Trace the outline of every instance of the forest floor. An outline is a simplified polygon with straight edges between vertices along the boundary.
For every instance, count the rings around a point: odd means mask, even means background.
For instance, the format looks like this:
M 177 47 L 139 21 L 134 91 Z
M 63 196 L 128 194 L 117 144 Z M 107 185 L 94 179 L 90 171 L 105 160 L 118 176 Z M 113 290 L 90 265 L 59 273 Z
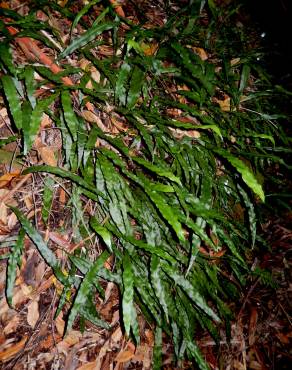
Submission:
M 126 369 L 152 369 L 154 334 L 146 322 L 140 323 L 144 330 L 141 343 L 137 346 L 130 340 L 125 338 L 119 321 L 120 309 L 119 293 L 114 284 L 108 284 L 105 292 L 106 300 L 97 308 L 103 318 L 112 325 L 113 331 L 98 328 L 86 321 L 82 332 L 77 322 L 64 338 L 65 322 L 62 312 L 55 320 L 56 303 L 60 292 L 60 287 L 52 272 L 47 266 L 36 250 L 32 242 L 26 238 L 20 269 L 18 270 L 13 297 L 14 309 L 7 304 L 5 293 L 7 259 L 0 259 L 0 368 L 4 370 L 39 369 L 74 369 L 78 370 L 109 369 L 119 370 Z M 274 215 L 268 212 L 261 226 L 262 236 L 270 247 L 263 251 L 256 251 L 252 257 L 253 264 L 271 271 L 274 281 L 268 279 L 265 285 L 258 279 L 249 280 L 239 301 L 231 305 L 233 313 L 231 342 L 225 341 L 223 331 L 219 349 L 208 333 L 200 332 L 197 337 L 197 342 L 211 369 L 263 370 L 292 369 L 292 327 L 291 323 L 292 283 L 292 211 L 286 210 Z M 62 234 L 45 228 L 38 216 L 39 212 L 37 198 L 42 185 L 35 177 L 30 175 L 20 176 L 17 164 L 12 169 L 7 167 L 14 155 L 15 147 L 12 142 L 0 150 L 0 238 L 15 235 L 17 228 L 17 217 L 4 205 L 7 199 L 15 206 L 25 207 L 29 218 L 34 221 L 45 240 L 55 243 L 60 247 L 60 259 L 62 249 L 73 250 L 79 246 L 74 245 L 66 237 L 66 232 Z M 48 116 L 43 116 L 41 128 L 47 132 L 46 147 L 39 138 L 35 143 L 35 158 L 30 158 L 31 163 L 42 161 L 47 164 L 56 165 L 54 153 L 60 150 L 59 143 Z M 63 188 L 59 187 L 56 191 L 52 209 L 55 224 L 61 229 L 67 214 L 66 206 L 67 196 Z M 164 21 L 165 15 L 159 1 L 141 1 L 140 11 L 148 17 L 149 23 L 159 24 Z M 178 367 L 173 360 L 173 346 L 164 336 L 163 345 L 163 369 L 192 369 L 196 366 L 186 361 Z M 10 121 L 4 100 L 0 97 L 0 137 L 9 137 L 11 130 Z M 20 42 L 13 50 L 13 57 L 20 65 L 25 64 L 32 50 L 27 50 Z M 0 6 L 26 13 L 25 3 L 17 0 L 0 2 Z M 133 19 L 136 15 L 131 1 L 125 1 L 122 8 L 116 10 L 124 12 L 126 16 Z M 66 21 L 52 16 L 55 26 L 64 37 L 69 26 Z M 51 58 L 50 51 L 39 42 L 34 41 L 43 54 Z M 45 20 L 46 15 L 39 12 L 39 21 Z M 102 54 L 110 53 L 110 50 L 103 49 Z M 0 252 L 6 253 L 5 246 Z M 205 54 L 203 48 L 200 53 Z

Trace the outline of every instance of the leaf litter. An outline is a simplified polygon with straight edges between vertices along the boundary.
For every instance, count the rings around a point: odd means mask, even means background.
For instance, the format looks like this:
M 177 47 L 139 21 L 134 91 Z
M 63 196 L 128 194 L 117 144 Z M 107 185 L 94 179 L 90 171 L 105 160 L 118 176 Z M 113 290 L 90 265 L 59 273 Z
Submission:
M 141 85 L 147 81 L 139 59 L 142 55 L 146 62 L 159 51 L 157 42 L 139 43 L 134 38 L 125 43 L 126 50 L 114 49 L 119 46 L 109 42 L 108 31 L 116 32 L 122 38 L 129 28 L 143 20 L 145 31 L 155 34 L 155 27 L 165 26 L 169 17 L 162 3 L 152 4 L 110 1 L 113 12 L 126 21 L 118 26 L 114 22 L 101 26 L 91 23 L 106 16 L 107 10 L 97 1 L 90 2 L 91 12 L 85 13 L 72 28 L 72 39 L 68 40 L 68 29 L 71 23 L 65 15 L 67 2 L 62 1 L 48 12 L 36 11 L 36 21 L 48 22 L 54 35 L 44 38 L 45 44 L 30 37 L 28 30 L 16 38 L 12 48 L 13 64 L 18 65 L 40 64 L 48 69 L 36 69 L 33 79 L 40 87 L 36 89 L 26 87 L 26 94 L 32 103 L 30 108 L 25 107 L 23 92 L 15 77 L 2 76 L 2 84 L 16 128 L 24 132 L 24 156 L 19 163 L 20 138 L 16 137 L 14 146 L 4 145 L 4 160 L 1 155 L 0 232 L 1 249 L 0 282 L 1 293 L 0 318 L 3 332 L 0 336 L 0 361 L 3 369 L 23 369 L 33 360 L 29 366 L 39 368 L 42 363 L 54 368 L 95 369 L 151 369 L 153 365 L 153 353 L 158 353 L 154 341 L 154 328 L 135 306 L 133 300 L 136 271 L 144 273 L 138 260 L 131 255 L 133 248 L 143 246 L 139 241 L 143 232 L 139 227 L 135 228 L 135 237 L 129 236 L 124 245 L 128 248 L 122 260 L 123 275 L 119 277 L 112 273 L 116 262 L 111 255 L 102 260 L 102 248 L 95 235 L 90 234 L 87 221 L 97 211 L 93 200 L 100 198 L 107 175 L 126 194 L 127 200 L 123 199 L 116 188 L 108 189 L 110 196 L 110 214 L 114 221 L 107 229 L 109 215 L 99 208 L 101 224 L 98 233 L 107 244 L 111 235 L 120 235 L 116 228 L 130 230 L 123 206 L 133 203 L 126 182 L 116 181 L 113 173 L 108 172 L 110 160 L 129 177 L 128 170 L 119 163 L 120 153 L 129 156 L 128 147 L 136 153 L 130 156 L 132 165 L 135 160 L 157 176 L 155 184 L 139 173 L 132 177 L 155 203 L 164 219 L 177 234 L 179 240 L 184 241 L 186 232 L 183 225 L 198 233 L 197 228 L 184 220 L 176 205 L 168 207 L 164 198 L 159 199 L 155 194 L 159 187 L 168 193 L 172 183 L 181 181 L 160 162 L 155 164 L 138 157 L 143 140 L 154 157 L 153 135 L 137 125 L 134 130 L 130 125 L 133 109 L 153 126 L 151 113 L 139 108 L 152 99 L 162 103 Z M 231 342 L 222 333 L 221 350 L 218 358 L 214 340 L 207 333 L 196 340 L 210 368 L 225 368 L 244 369 L 248 367 L 253 369 L 271 367 L 269 350 L 273 350 L 263 332 L 272 328 L 281 358 L 289 355 L 286 348 L 292 335 L 284 326 L 289 317 L 285 300 L 272 308 L 272 316 L 259 315 L 259 294 L 277 294 L 281 288 L 271 291 L 254 283 L 235 320 L 231 322 Z M 204 130 L 209 137 L 214 132 L 220 137 L 222 129 L 226 138 L 230 133 L 224 124 L 220 129 L 204 111 L 192 109 L 194 101 L 203 106 L 208 93 L 212 95 L 214 74 L 209 64 L 206 71 L 203 62 L 216 63 L 216 56 L 198 45 L 192 48 L 197 57 L 189 63 L 189 48 L 182 49 L 174 42 L 173 47 L 182 57 L 178 64 L 156 61 L 152 73 L 158 73 L 157 84 L 177 98 L 172 103 L 162 96 L 168 115 L 168 121 L 159 120 L 159 128 L 167 129 L 184 145 L 184 139 L 200 140 Z M 69 166 L 73 170 L 80 167 L 85 179 L 90 178 L 92 167 L 90 151 L 100 147 L 101 155 L 96 170 L 104 173 L 104 179 L 97 186 L 99 192 L 95 193 L 91 184 L 77 177 L 70 177 L 76 184 L 71 186 L 64 172 L 62 178 L 51 175 L 52 181 L 44 191 L 44 178 L 38 173 L 19 175 L 22 168 L 31 165 L 45 165 L 44 170 L 50 172 L 48 167 Z M 25 236 L 23 243 L 23 253 L 17 257 L 13 266 L 16 279 L 12 292 L 12 305 L 8 305 L 5 297 L 6 269 L 5 254 L 17 246 L 17 218 L 8 210 L 10 206 L 19 208 L 26 218 L 15 211 L 29 238 Z M 214 107 L 207 107 L 215 116 L 220 109 L 225 114 L 240 111 L 248 79 L 244 70 L 239 81 L 235 81 L 228 95 L 224 93 L 213 98 Z M 251 169 L 251 164 L 234 157 L 232 153 L 222 152 L 221 159 L 228 159 L 220 169 L 223 174 L 228 172 L 228 160 L 242 175 L 243 179 L 259 198 L 264 199 L 261 181 Z M 164 368 L 192 368 L 192 361 L 180 361 L 180 365 L 176 365 L 172 354 L 177 351 L 176 345 L 163 334 L 162 351 Z M 126 62 L 131 49 L 137 53 L 133 71 L 118 65 L 121 71 L 116 77 L 104 63 L 97 62 L 110 56 L 116 69 L 115 57 L 124 52 Z M 187 83 L 201 90 L 191 95 L 185 87 L 185 99 L 178 98 L 175 76 L 184 67 L 193 78 Z M 210 264 L 216 267 L 216 259 L 225 255 L 225 247 L 214 250 L 208 236 L 202 237 L 198 252 L 212 259 Z M 5 22 L 17 19 L 16 14 L 28 17 L 29 7 L 17 1 L 3 1 L 0 8 L 18 12 L 5 13 Z M 12 126 L 1 99 L 1 143 L 11 136 Z M 64 114 L 52 123 L 48 113 L 54 118 L 54 110 L 59 108 L 52 97 L 61 86 L 66 86 L 61 99 Z M 186 305 L 184 313 L 188 314 L 188 302 L 183 294 L 194 296 L 188 282 L 180 277 L 181 290 L 178 295 Z M 164 259 L 158 269 L 156 289 L 161 289 L 162 283 L 170 271 Z M 96 273 L 101 280 L 95 283 L 94 303 L 84 299 Z M 81 122 L 81 118 L 98 129 L 91 131 L 92 138 L 86 142 Z M 62 48 L 63 68 L 58 65 L 50 40 Z M 114 91 L 121 108 L 115 111 L 111 85 L 117 81 L 124 83 Z M 188 178 L 186 167 L 189 159 L 182 153 L 178 166 Z M 200 298 L 195 298 L 212 318 L 217 316 Z M 78 252 L 72 270 L 68 270 L 68 255 Z M 75 13 L 83 10 L 87 2 L 79 1 L 72 5 Z M 242 147 L 248 130 L 233 137 Z M 135 288 L 143 299 L 148 288 L 146 283 Z M 122 302 L 116 283 L 123 279 L 124 289 Z M 242 59 L 235 55 L 229 61 L 235 69 Z M 1 61 L 5 71 L 14 72 L 9 61 Z M 11 35 L 17 34 L 17 22 L 7 28 Z M 75 51 L 83 47 L 83 59 L 76 59 Z M 208 185 L 201 183 L 201 191 L 208 198 Z M 31 128 L 27 131 L 27 123 L 20 112 L 31 119 Z M 171 152 L 167 137 L 158 137 Z M 63 305 L 56 318 L 57 302 L 63 299 Z M 47 213 L 42 210 L 46 203 L 41 194 L 46 194 L 48 206 Z M 173 16 L 181 8 L 174 3 L 171 12 Z M 41 106 L 35 105 L 35 96 L 44 99 Z M 70 301 L 77 292 L 74 299 L 79 304 L 70 309 Z M 170 70 L 173 75 L 170 81 L 162 77 Z M 204 11 L 200 23 L 208 21 L 208 13 Z M 150 314 L 158 313 L 149 300 Z M 92 44 L 93 52 L 89 60 L 87 47 Z M 103 322 L 112 326 L 110 331 L 102 328 Z M 79 144 L 76 156 L 73 148 L 77 140 Z M 202 158 L 197 170 L 208 162 Z M 164 253 L 172 258 L 171 251 L 165 247 Z M 29 77 L 24 77 L 26 86 L 32 83 Z M 137 342 L 137 324 L 142 340 Z M 144 231 L 149 239 L 154 238 L 153 233 Z M 69 318 L 71 328 L 66 327 L 65 317 Z M 32 241 L 37 245 L 40 255 L 36 253 Z M 207 202 L 205 210 L 201 209 L 199 215 L 207 213 Z M 149 228 L 149 215 L 145 215 L 145 221 Z M 92 306 L 101 316 L 94 316 Z M 72 320 L 81 312 L 78 322 Z M 84 254 L 84 249 L 89 249 L 89 255 Z M 85 70 L 81 79 L 79 70 Z M 32 21 L 33 33 L 37 29 Z M 273 303 L 267 301 L 268 310 Z M 199 358 L 200 368 L 205 367 Z M 119 155 L 110 154 L 106 148 Z M 233 246 L 225 241 L 231 251 Z M 124 335 L 124 328 L 131 337 Z M 137 143 L 132 139 L 139 135 Z M 55 270 L 48 268 L 44 260 Z M 101 106 L 106 100 L 106 108 Z M 285 260 L 285 269 L 289 263 Z M 91 266 L 86 264 L 95 261 Z

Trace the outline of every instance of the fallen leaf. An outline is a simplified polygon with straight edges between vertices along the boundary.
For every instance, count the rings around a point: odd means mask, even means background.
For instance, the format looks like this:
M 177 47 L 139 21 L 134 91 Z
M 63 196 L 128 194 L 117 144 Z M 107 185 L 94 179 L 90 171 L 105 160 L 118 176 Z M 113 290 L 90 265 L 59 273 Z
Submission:
M 225 99 L 224 100 L 220 100 L 216 98 L 215 97 L 214 101 L 219 104 L 221 110 L 225 112 L 230 112 L 231 108 L 231 100 L 229 96 L 225 96 Z
M 64 342 L 70 346 L 72 346 L 79 342 L 82 336 L 81 332 L 80 331 L 72 330 L 66 336 L 63 341 Z
M 105 132 L 108 131 L 107 129 L 101 120 L 97 115 L 92 112 L 88 110 L 86 110 L 82 112 L 82 117 L 87 121 L 91 123 L 95 123 L 101 130 Z
M 194 47 L 193 49 L 195 52 L 200 58 L 200 59 L 204 61 L 208 59 L 208 55 L 204 49 L 199 47 Z
M 5 327 L 3 331 L 3 332 L 6 336 L 12 333 L 15 333 L 18 327 L 20 321 L 20 317 L 18 315 L 14 315 L 9 321 L 7 325 Z
M 230 61 L 230 65 L 233 66 L 240 63 L 240 58 L 234 58 Z
M 120 363 L 124 363 L 130 361 L 134 356 L 134 352 L 131 350 L 126 350 L 119 352 L 115 359 L 116 362 Z
M 48 146 L 43 146 L 38 148 L 37 149 L 39 154 L 43 162 L 47 165 L 53 166 L 56 167 L 57 165 L 57 161 L 53 148 Z
M 8 209 L 4 202 L 0 202 L 0 221 L 3 225 L 7 225 L 7 217 Z M 9 192 L 9 190 L 5 189 L 0 189 L 0 200 L 3 196 L 4 198 Z
M 63 336 L 65 329 L 65 322 L 62 317 L 63 316 L 62 311 L 55 320 L 55 323 L 57 331 L 60 336 Z
M 286 335 L 282 333 L 277 333 L 276 335 L 278 339 L 279 339 L 282 344 L 289 344 L 290 340 L 289 342 L 289 337 Z
M 21 341 L 12 346 L 5 350 L 1 352 L 0 353 L 0 361 L 2 361 L 4 362 L 8 360 L 18 353 L 24 346 L 27 340 L 27 336 L 25 336 Z
M 37 300 L 32 300 L 28 305 L 27 321 L 30 326 L 34 329 L 37 322 L 39 318 L 39 305 Z
M 94 370 L 98 369 L 96 367 L 96 361 L 92 361 L 94 362 L 91 362 L 84 364 L 77 368 L 77 370 Z
M 15 172 L 7 173 L 1 176 L 0 179 L 0 188 L 3 188 L 9 184 L 14 178 L 19 176 L 20 172 L 18 171 Z
M 255 339 L 256 329 L 257 325 L 258 315 L 256 307 L 252 307 L 251 311 L 249 327 L 249 346 L 251 346 L 255 343 Z

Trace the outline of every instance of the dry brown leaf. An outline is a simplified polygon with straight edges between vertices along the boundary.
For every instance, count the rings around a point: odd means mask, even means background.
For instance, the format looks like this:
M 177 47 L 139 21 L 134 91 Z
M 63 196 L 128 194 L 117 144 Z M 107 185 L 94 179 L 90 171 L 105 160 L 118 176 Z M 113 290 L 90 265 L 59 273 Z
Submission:
M 240 58 L 234 58 L 230 61 L 230 65 L 233 66 L 240 63 Z
M 7 225 L 8 222 L 7 217 L 8 209 L 4 202 L 0 202 L 0 222 L 4 224 L 2 225 Z M 5 189 L 0 189 L 0 200 L 3 196 L 4 198 L 9 192 L 9 190 Z
M 9 321 L 7 325 L 5 327 L 3 331 L 3 332 L 6 336 L 12 333 L 16 332 L 17 329 L 20 321 L 20 319 L 19 315 L 13 315 L 13 316 Z
M 252 307 L 251 311 L 249 327 L 249 346 L 251 346 L 255 343 L 255 339 L 256 329 L 257 325 L 258 315 L 256 307 Z
M 52 119 L 45 113 L 44 112 L 41 122 L 41 127 L 42 129 L 47 128 L 48 128 L 52 127 L 52 123 L 53 123 Z
M 154 42 L 147 44 L 142 42 L 141 45 L 141 47 L 143 51 L 146 56 L 151 56 L 155 54 L 158 49 L 158 43 Z
M 288 344 L 290 343 L 289 338 L 288 336 L 283 333 L 277 333 L 276 335 L 278 339 L 279 339 L 282 344 Z
M 215 97 L 214 101 L 219 104 L 221 110 L 225 112 L 230 112 L 231 108 L 231 100 L 229 96 L 226 96 L 224 100 L 220 100 L 216 98 Z
M 80 331 L 72 330 L 66 336 L 63 341 L 64 342 L 70 346 L 72 346 L 79 342 L 82 336 L 81 332 Z
M 84 364 L 77 368 L 77 370 L 97 370 L 96 363 L 96 361 L 92 361 L 94 362 L 91 362 Z
M 27 316 L 27 321 L 30 326 L 34 329 L 37 322 L 39 318 L 39 305 L 37 300 L 33 300 L 28 304 L 27 309 L 28 309 Z
M 82 117 L 87 121 L 91 123 L 95 123 L 101 130 L 105 132 L 108 131 L 107 129 L 101 120 L 97 115 L 90 111 L 86 110 L 82 112 Z
M 130 361 L 134 356 L 134 351 L 130 350 L 124 350 L 119 353 L 118 354 L 115 359 L 118 363 L 124 363 Z
M 14 228 L 13 227 L 17 224 L 18 220 L 16 215 L 14 214 L 16 213 L 11 213 L 8 217 L 7 225 L 10 230 Z M 10 205 L 15 205 L 11 203 L 13 202 L 9 202 Z
M 15 172 L 7 173 L 1 176 L 0 179 L 0 188 L 3 188 L 9 184 L 14 178 L 19 176 L 20 172 L 18 171 Z
M 66 194 L 65 190 L 61 188 L 60 190 L 59 197 L 59 201 L 61 204 L 65 204 L 66 202 Z
M 31 209 L 33 205 L 33 203 L 32 196 L 29 194 L 28 194 L 24 196 L 24 199 L 25 205 L 27 209 Z
M 0 361 L 2 361 L 4 362 L 8 360 L 18 353 L 24 346 L 27 340 L 27 336 L 24 336 L 22 340 L 14 345 L 13 345 L 7 349 L 1 352 L 0 353 Z
M 204 61 L 208 59 L 208 55 L 204 49 L 199 47 L 194 47 L 193 49 L 195 52 L 200 58 L 200 59 Z
M 63 336 L 65 328 L 65 322 L 62 317 L 63 317 L 62 311 L 55 320 L 55 323 L 57 331 L 60 336 Z
M 57 165 L 57 160 L 54 152 L 53 147 L 46 146 L 42 146 L 42 147 L 37 148 L 39 154 L 43 162 L 47 165 L 53 166 L 56 167 Z

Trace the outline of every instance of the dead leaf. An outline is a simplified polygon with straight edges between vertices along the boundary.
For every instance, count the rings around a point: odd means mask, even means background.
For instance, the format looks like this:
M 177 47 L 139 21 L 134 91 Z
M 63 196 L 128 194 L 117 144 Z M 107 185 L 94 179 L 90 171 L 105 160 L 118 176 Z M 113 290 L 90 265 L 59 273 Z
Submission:
M 1 176 L 0 179 L 0 188 L 3 188 L 9 184 L 14 178 L 19 176 L 20 172 L 21 171 L 17 171 L 15 172 L 7 173 Z
M 70 346 L 72 346 L 79 342 L 82 336 L 81 332 L 80 331 L 72 330 L 66 336 L 63 341 L 64 342 Z
M 130 361 L 134 356 L 134 352 L 131 350 L 125 350 L 118 353 L 118 354 L 115 359 L 118 363 L 124 363 Z
M 3 332 L 6 336 L 12 333 L 15 333 L 18 327 L 20 321 L 20 317 L 18 315 L 14 315 L 9 321 L 7 325 L 5 327 L 3 331 Z
M 34 329 L 37 322 L 39 318 L 39 305 L 37 300 L 33 300 L 28 304 L 27 309 L 28 307 L 27 320 L 28 324 Z
M 77 368 L 77 370 L 95 370 L 97 369 L 96 365 L 96 361 L 92 361 L 94 362 L 91 362 L 84 364 Z
M 283 333 L 277 333 L 276 335 L 278 339 L 279 339 L 282 344 L 289 344 L 290 340 L 289 342 L 289 337 Z
M 64 189 L 60 188 L 59 198 L 59 202 L 64 205 L 66 202 L 66 193 Z
M 8 209 L 4 202 L 0 202 L 0 221 L 3 225 L 7 225 L 7 215 Z M 9 192 L 9 190 L 5 189 L 0 189 L 0 200 L 3 196 L 4 198 Z
M 230 97 L 226 95 L 224 99 L 225 100 L 220 100 L 216 98 L 215 97 L 214 101 L 219 104 L 221 110 L 225 112 L 230 112 L 231 108 L 231 101 Z
M 252 307 L 251 311 L 249 327 L 249 346 L 251 346 L 255 343 L 255 339 L 256 329 L 257 325 L 258 315 L 256 307 Z
M 240 63 L 240 58 L 234 58 L 230 61 L 230 65 L 233 66 Z
M 53 166 L 56 167 L 57 165 L 57 160 L 54 152 L 53 147 L 46 146 L 42 146 L 42 147 L 37 148 L 39 154 L 43 162 L 47 165 Z
M 65 322 L 62 317 L 63 317 L 62 311 L 55 320 L 55 323 L 57 331 L 60 336 L 63 336 L 65 328 Z
M 12 346 L 5 350 L 1 352 L 0 353 L 0 361 L 2 361 L 4 362 L 8 360 L 18 353 L 24 346 L 27 340 L 27 336 L 25 336 L 21 341 Z
M 105 126 L 101 120 L 97 115 L 92 112 L 88 110 L 86 110 L 82 112 L 82 117 L 87 121 L 91 123 L 95 123 L 102 131 L 107 132 L 108 130 Z
M 41 126 L 42 129 L 47 128 L 53 127 L 52 126 L 53 121 L 52 120 L 45 112 L 42 117 Z
M 200 59 L 204 61 L 208 59 L 208 55 L 204 49 L 199 47 L 194 47 L 193 49 L 195 52 L 200 58 Z

